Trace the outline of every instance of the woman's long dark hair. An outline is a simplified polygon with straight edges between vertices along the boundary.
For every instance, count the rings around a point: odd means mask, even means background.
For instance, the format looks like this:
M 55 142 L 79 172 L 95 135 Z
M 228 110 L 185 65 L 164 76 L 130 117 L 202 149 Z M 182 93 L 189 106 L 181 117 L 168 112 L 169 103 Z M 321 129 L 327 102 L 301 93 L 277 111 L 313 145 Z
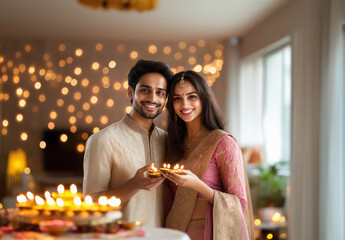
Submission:
M 224 130 L 224 125 L 219 109 L 218 105 L 211 89 L 205 79 L 204 79 L 198 74 L 191 70 L 176 73 L 170 81 L 170 89 L 169 96 L 167 104 L 168 113 L 168 134 L 166 150 L 166 160 L 171 163 L 175 163 L 181 160 L 184 155 L 185 151 L 185 144 L 184 144 L 187 131 L 185 122 L 177 116 L 177 120 L 175 123 L 175 112 L 173 106 L 173 94 L 175 87 L 180 81 L 183 74 L 184 74 L 184 80 L 190 82 L 195 88 L 201 100 L 202 104 L 201 120 L 203 125 L 209 130 L 213 130 L 220 129 Z

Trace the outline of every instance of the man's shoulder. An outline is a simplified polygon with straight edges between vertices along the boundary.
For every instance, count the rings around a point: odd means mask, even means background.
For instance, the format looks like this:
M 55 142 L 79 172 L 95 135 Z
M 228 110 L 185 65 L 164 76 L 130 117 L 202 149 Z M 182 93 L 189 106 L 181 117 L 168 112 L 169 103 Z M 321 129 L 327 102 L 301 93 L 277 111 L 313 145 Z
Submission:
M 113 123 L 104 128 L 97 132 L 92 135 L 94 139 L 95 138 L 104 139 L 104 138 L 115 137 L 113 136 L 119 134 L 119 130 L 123 128 L 123 124 L 121 120 L 117 122 L 115 122 Z
M 156 126 L 155 127 L 155 131 L 158 136 L 165 137 L 167 136 L 167 132 L 164 130 Z

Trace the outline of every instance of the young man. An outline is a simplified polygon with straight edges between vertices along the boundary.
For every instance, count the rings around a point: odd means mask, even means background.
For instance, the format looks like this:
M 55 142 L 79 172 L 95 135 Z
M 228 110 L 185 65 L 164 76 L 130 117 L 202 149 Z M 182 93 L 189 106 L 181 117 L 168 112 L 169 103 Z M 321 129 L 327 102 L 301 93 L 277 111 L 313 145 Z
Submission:
M 128 96 L 131 100 L 132 108 L 131 113 L 125 115 L 121 121 L 117 122 L 90 136 L 86 144 L 84 159 L 84 169 L 83 190 L 84 196 L 90 194 L 96 201 L 100 195 L 115 196 L 121 199 L 123 219 L 129 221 L 143 220 L 145 225 L 158 227 L 163 226 L 164 220 L 162 183 L 165 178 L 147 178 L 144 174 L 153 162 L 156 166 L 160 166 L 164 157 L 164 145 L 166 133 L 154 125 L 153 120 L 163 111 L 167 95 L 168 82 L 173 75 L 168 65 L 161 62 L 139 60 L 129 73 L 128 78 Z

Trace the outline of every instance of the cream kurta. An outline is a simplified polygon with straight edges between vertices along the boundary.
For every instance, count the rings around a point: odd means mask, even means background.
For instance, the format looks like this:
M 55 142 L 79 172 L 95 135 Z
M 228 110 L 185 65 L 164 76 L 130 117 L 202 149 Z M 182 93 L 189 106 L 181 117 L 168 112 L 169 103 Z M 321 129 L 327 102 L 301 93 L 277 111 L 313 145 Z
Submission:
M 135 123 L 129 115 L 125 115 L 121 121 L 112 124 L 100 131 L 94 134 L 87 140 L 84 158 L 84 171 L 83 190 L 84 196 L 89 193 L 94 199 L 99 196 L 104 192 L 115 188 L 121 185 L 135 175 L 137 170 L 152 163 L 156 166 L 160 166 L 164 157 L 164 141 L 166 134 L 164 130 L 154 127 L 150 138 L 148 131 Z M 128 202 L 122 205 L 123 219 L 131 221 L 142 220 L 144 221 L 145 226 L 149 226 L 162 227 L 164 221 L 162 185 L 155 190 L 150 191 L 142 190 L 138 191 Z

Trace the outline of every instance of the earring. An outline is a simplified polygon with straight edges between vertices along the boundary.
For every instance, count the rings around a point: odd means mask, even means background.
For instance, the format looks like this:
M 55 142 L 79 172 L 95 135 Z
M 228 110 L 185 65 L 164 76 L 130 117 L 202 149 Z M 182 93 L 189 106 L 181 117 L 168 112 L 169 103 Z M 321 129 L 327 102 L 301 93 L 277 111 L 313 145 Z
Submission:
M 177 114 L 175 112 L 174 120 L 176 124 L 177 121 Z

